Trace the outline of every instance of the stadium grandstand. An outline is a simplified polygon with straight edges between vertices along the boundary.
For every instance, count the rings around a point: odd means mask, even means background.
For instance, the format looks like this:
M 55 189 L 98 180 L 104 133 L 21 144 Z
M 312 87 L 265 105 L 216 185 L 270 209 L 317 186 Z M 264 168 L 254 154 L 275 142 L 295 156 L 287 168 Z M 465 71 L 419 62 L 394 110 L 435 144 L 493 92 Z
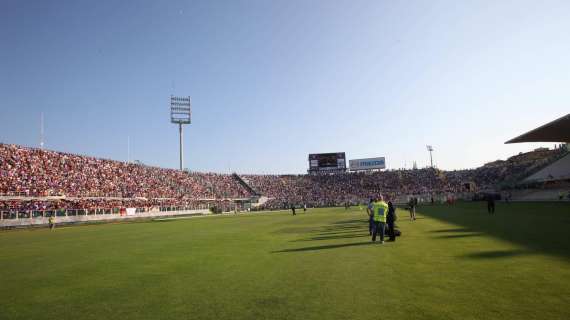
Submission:
M 561 200 L 565 198 L 570 199 L 570 165 L 570 154 L 567 152 L 560 152 L 556 157 L 550 158 L 550 161 L 542 161 L 536 158 L 536 168 L 533 174 L 527 176 L 523 179 L 519 179 L 515 187 L 518 198 L 522 200 L 549 200 L 555 198 Z M 570 140 L 570 113 L 557 119 L 536 128 L 506 142 L 506 144 L 515 143 L 538 142 L 563 142 L 557 148 L 567 151 Z M 539 152 L 549 152 L 549 149 L 537 149 L 535 153 L 537 156 Z
M 544 182 L 562 180 L 570 180 L 570 155 L 566 155 L 550 165 L 525 179 L 523 182 Z
M 561 142 L 570 143 L 570 114 L 568 114 L 559 118 L 525 133 L 506 142 L 506 144 L 514 143 L 533 142 Z
M 2 226 L 44 224 L 49 216 L 55 215 L 66 221 L 102 220 L 180 214 L 199 214 L 249 210 L 282 209 L 295 205 L 307 205 L 311 207 L 337 206 L 347 203 L 357 204 L 366 202 L 370 196 L 381 192 L 397 202 L 405 202 L 411 196 L 426 200 L 433 197 L 441 201 L 450 197 L 470 199 L 478 192 L 513 188 L 520 189 L 518 183 L 542 175 L 546 167 L 552 164 L 556 168 L 568 162 L 567 149 L 562 147 L 553 150 L 541 149 L 517 155 L 504 161 L 498 160 L 474 169 L 448 171 L 431 168 L 408 170 L 392 170 L 369 172 L 350 172 L 320 175 L 246 175 L 193 172 L 159 168 L 144 165 L 5 144 L 0 144 L 0 215 Z

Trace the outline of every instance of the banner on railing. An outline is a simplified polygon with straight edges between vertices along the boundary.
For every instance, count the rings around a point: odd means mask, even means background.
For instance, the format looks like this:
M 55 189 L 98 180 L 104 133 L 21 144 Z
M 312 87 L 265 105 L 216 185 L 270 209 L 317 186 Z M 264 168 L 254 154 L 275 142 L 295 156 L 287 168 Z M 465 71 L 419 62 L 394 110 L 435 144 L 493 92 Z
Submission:
M 128 216 L 135 215 L 136 213 L 136 208 L 126 208 L 126 215 Z

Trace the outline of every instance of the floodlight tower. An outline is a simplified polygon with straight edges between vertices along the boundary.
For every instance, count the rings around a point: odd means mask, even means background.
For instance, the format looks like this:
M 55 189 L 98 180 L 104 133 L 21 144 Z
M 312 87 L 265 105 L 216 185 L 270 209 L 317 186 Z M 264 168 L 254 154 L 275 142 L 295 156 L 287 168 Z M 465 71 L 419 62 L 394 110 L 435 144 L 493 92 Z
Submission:
M 183 170 L 183 124 L 191 124 L 191 100 L 190 96 L 186 97 L 176 97 L 171 95 L 171 123 L 178 124 L 179 126 L 179 152 L 180 170 Z
M 433 162 L 432 153 L 434 150 L 432 146 L 430 145 L 425 146 L 427 147 L 427 150 L 430 154 L 430 158 L 431 168 L 433 168 Z

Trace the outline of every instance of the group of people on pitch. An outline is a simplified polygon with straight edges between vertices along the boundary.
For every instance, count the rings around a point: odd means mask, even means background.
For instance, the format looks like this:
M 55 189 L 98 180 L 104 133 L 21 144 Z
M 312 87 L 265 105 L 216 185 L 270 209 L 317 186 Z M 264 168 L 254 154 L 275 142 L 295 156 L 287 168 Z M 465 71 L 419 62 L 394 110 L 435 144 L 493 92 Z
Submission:
M 395 208 L 391 201 L 385 202 L 382 195 L 371 199 L 367 209 L 369 217 L 369 232 L 372 237 L 372 241 L 375 242 L 379 234 L 381 244 L 385 243 L 384 242 L 385 233 L 389 236 L 389 241 L 395 241 L 396 239 L 395 223 L 396 219 L 396 215 Z

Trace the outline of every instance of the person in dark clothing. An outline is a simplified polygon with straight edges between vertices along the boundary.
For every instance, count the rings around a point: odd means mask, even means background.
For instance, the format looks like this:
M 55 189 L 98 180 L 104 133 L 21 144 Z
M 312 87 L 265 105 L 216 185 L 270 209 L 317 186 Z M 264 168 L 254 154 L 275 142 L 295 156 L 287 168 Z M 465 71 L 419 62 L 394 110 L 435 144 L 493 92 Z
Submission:
M 369 235 L 371 236 L 373 232 L 374 225 L 373 214 L 372 209 L 373 211 L 372 202 L 373 204 L 373 199 L 371 198 L 368 205 L 367 209 L 367 213 L 369 217 Z
M 509 198 L 509 193 L 505 193 L 504 197 L 505 203 L 509 203 L 510 199 Z
M 296 215 L 295 206 L 293 203 L 291 206 L 292 214 L 295 215 Z
M 388 207 L 387 220 L 389 240 L 387 241 L 394 241 L 396 240 L 395 229 L 395 225 L 396 217 L 395 208 L 390 200 L 389 202 L 388 200 Z
M 412 221 L 416 220 L 416 216 L 415 212 L 416 208 L 416 203 L 414 199 L 415 198 L 410 198 L 409 203 L 408 201 L 408 206 L 410 213 L 410 221 Z
M 490 214 L 494 214 L 495 212 L 495 200 L 494 195 L 490 194 L 488 194 L 487 197 L 487 205 L 488 213 Z

